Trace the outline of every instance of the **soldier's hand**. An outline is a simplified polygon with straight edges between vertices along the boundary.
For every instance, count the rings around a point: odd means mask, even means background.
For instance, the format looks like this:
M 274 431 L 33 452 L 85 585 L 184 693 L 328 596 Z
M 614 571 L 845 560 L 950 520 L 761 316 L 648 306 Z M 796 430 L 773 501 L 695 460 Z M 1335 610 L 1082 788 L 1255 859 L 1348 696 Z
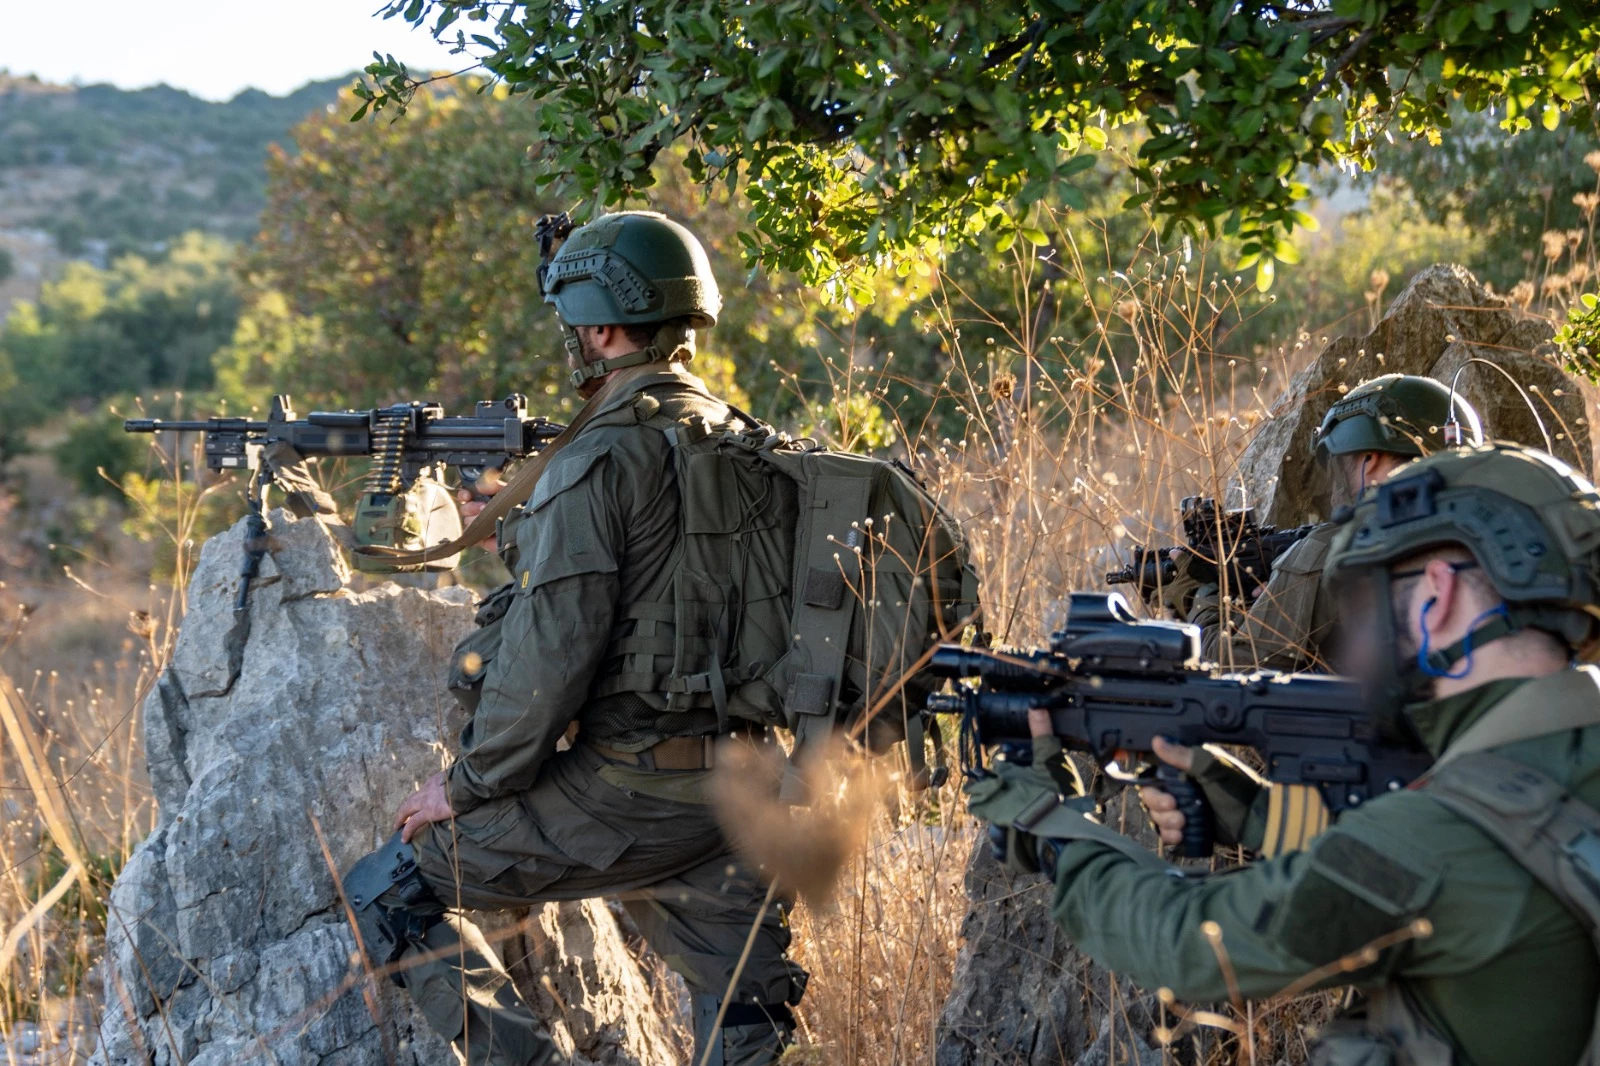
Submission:
M 465 487 L 458 489 L 457 496 L 463 529 L 487 506 L 487 497 L 492 497 L 502 488 L 504 483 L 500 471 L 491 468 L 483 471 L 470 490 Z M 497 550 L 496 538 L 490 537 L 482 541 L 479 546 L 491 551 Z
M 1163 790 L 1153 786 L 1144 786 L 1139 789 L 1141 799 L 1164 844 L 1176 845 L 1182 842 L 1186 820 L 1173 796 Z M 1154 754 L 1164 762 L 1188 773 L 1193 767 L 1193 750 L 1186 746 L 1168 742 L 1158 737 L 1153 740 Z
M 455 817 L 445 785 L 445 776 L 442 771 L 433 775 L 415 792 L 402 803 L 396 814 L 394 827 L 401 831 L 402 842 L 409 843 L 413 836 L 422 826 Z
M 1181 621 L 1186 620 L 1192 608 L 1196 592 L 1206 584 L 1195 571 L 1196 557 L 1188 550 L 1176 547 L 1167 554 L 1174 567 L 1174 576 L 1163 584 L 1160 590 L 1161 603 Z

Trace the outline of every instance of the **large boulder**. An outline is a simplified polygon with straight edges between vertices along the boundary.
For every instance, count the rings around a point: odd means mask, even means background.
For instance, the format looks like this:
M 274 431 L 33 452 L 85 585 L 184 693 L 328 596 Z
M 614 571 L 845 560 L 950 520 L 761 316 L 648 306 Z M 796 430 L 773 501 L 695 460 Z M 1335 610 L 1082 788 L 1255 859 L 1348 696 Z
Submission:
M 992 857 L 986 838 L 980 837 L 969 858 L 964 884 L 970 902 L 950 994 L 940 1017 L 935 1066 L 1110 1066 L 1160 1066 L 1164 1059 L 1154 1037 L 1153 996 L 1115 977 L 1077 951 L 1049 914 L 1052 885 L 1041 875 L 1014 875 Z
M 104 1014 L 96 1066 L 221 1066 L 250 1060 L 289 1066 L 446 1063 L 454 1055 L 386 979 L 371 981 L 354 962 L 354 938 L 339 899 L 335 874 L 390 835 L 390 813 L 421 780 L 441 766 L 460 721 L 441 681 L 453 644 L 473 623 L 472 595 L 460 588 L 431 591 L 388 584 L 357 593 L 334 537 L 339 529 L 279 512 L 273 513 L 270 546 L 244 615 L 233 614 L 243 539 L 242 524 L 206 544 L 189 589 L 187 613 L 173 655 L 145 706 L 147 755 L 161 820 L 118 877 L 109 900 Z M 554 1036 L 578 1063 L 662 1066 L 678 1058 L 641 972 L 604 903 L 558 904 L 486 922 Z
M 1434 265 L 1418 273 L 1367 336 L 1336 338 L 1293 379 L 1239 459 L 1239 477 L 1262 520 L 1287 527 L 1329 516 L 1329 484 L 1312 451 L 1315 430 L 1336 396 L 1363 380 L 1388 373 L 1427 375 L 1449 384 L 1459 370 L 1459 390 L 1481 412 L 1488 435 L 1547 449 L 1587 473 L 1592 473 L 1596 440 L 1585 407 L 1592 389 L 1561 372 L 1550 343 L 1552 329 L 1547 321 L 1520 310 L 1485 287 L 1460 265 Z

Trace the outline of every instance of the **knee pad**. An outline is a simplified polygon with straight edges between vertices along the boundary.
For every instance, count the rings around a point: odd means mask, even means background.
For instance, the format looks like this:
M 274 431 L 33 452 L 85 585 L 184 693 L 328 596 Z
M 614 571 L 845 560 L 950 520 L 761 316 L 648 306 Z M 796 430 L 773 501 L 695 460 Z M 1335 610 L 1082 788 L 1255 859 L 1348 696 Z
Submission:
M 428 930 L 441 921 L 443 908 L 421 875 L 412 845 L 402 842 L 397 831 L 383 846 L 361 859 L 352 867 L 343 880 L 345 896 L 356 915 L 364 937 L 372 941 L 366 945 L 369 956 L 380 965 L 387 966 L 397 962 L 407 947 L 421 943 Z M 397 985 L 405 987 L 402 975 L 397 972 L 391 976 Z
M 764 1066 L 768 1063 L 775 1063 L 789 1043 L 796 1024 L 788 1004 L 763 1004 L 729 1003 L 724 1010 L 720 997 L 708 994 L 690 994 L 695 1040 L 695 1062 L 708 1066 Z M 720 1026 L 717 1019 L 719 1012 L 722 1016 Z

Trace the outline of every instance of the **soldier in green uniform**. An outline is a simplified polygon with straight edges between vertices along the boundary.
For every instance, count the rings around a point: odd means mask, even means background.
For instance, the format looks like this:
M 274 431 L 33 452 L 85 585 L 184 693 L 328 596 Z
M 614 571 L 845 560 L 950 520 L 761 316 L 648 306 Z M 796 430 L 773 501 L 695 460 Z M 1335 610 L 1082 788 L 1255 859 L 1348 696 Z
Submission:
M 1202 627 L 1204 655 L 1231 668 L 1266 668 L 1290 671 L 1326 668 L 1335 621 L 1333 598 L 1324 581 L 1324 565 L 1336 525 L 1325 522 L 1275 560 L 1270 579 L 1246 611 L 1236 612 L 1229 630 L 1223 627 L 1217 586 L 1200 582 L 1187 571 L 1192 555 L 1177 554 L 1178 577 L 1163 588 L 1163 602 L 1179 616 Z M 1315 436 L 1316 455 L 1327 466 L 1332 486 L 1332 514 L 1351 504 L 1366 487 L 1378 484 L 1402 464 L 1445 447 L 1443 432 L 1452 411 L 1451 390 L 1431 378 L 1393 373 L 1361 383 L 1331 405 Z M 1461 444 L 1477 444 L 1482 439 L 1478 414 L 1458 395 L 1454 399 L 1455 420 L 1462 430 Z
M 1046 769 L 999 764 L 997 775 L 968 786 L 974 814 L 1003 828 L 1009 862 L 1047 871 L 1056 883 L 1052 913 L 1080 948 L 1113 970 L 1193 1002 L 1268 996 L 1290 987 L 1353 985 L 1365 992 L 1364 1005 L 1322 1037 L 1311 1061 L 1326 1066 L 1499 1066 L 1592 1062 L 1600 968 L 1595 938 L 1600 898 L 1600 671 L 1572 664 L 1595 653 L 1600 639 L 1600 493 L 1557 459 L 1513 445 L 1497 444 L 1425 457 L 1365 493 L 1330 548 L 1327 567 L 1357 638 L 1346 643 L 1349 670 L 1367 682 L 1378 722 L 1414 733 L 1437 757 L 1423 781 L 1355 808 L 1302 849 L 1216 876 L 1184 874 L 1085 816 L 1090 800 L 1060 795 Z M 1250 781 L 1201 783 L 1219 809 L 1249 792 Z M 1036 740 L 1035 763 L 1049 765 L 1060 746 Z
M 513 580 L 480 605 L 478 630 L 458 647 L 451 685 L 470 713 L 455 761 L 403 804 L 396 817 L 397 836 L 347 874 L 345 886 L 371 964 L 397 974 L 430 1022 L 472 1066 L 529 1066 L 562 1060 L 483 935 L 458 911 L 511 908 L 604 895 L 618 897 L 652 946 L 689 984 L 696 1031 L 696 1062 L 714 1066 L 763 1066 L 776 1060 L 791 1033 L 807 975 L 787 958 L 786 898 L 774 895 L 730 850 L 704 794 L 718 737 L 731 729 L 709 705 L 614 683 L 623 663 L 655 662 L 658 675 L 671 674 L 673 569 L 681 512 L 669 434 L 673 427 L 727 425 L 737 417 L 687 370 L 696 331 L 715 324 L 721 299 L 703 247 L 687 229 L 658 215 L 632 212 L 604 216 L 572 233 L 542 273 L 544 294 L 560 317 L 577 388 L 587 396 L 606 390 L 581 430 L 549 462 L 529 499 L 505 521 L 499 540 Z M 557 744 L 575 723 L 577 740 L 563 751 Z

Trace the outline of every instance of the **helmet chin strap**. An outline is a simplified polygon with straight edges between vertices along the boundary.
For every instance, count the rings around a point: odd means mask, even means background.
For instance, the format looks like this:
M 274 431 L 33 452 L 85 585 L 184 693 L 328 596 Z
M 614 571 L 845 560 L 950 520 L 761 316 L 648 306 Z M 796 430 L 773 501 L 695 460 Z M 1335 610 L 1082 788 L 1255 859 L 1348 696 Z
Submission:
M 585 363 L 581 342 L 575 329 L 562 322 L 563 347 L 577 367 L 571 374 L 569 379 L 573 389 L 579 389 L 589 382 L 603 377 L 615 371 L 652 362 L 688 361 L 694 355 L 694 335 L 692 329 L 676 323 L 665 323 L 657 329 L 652 344 L 643 349 L 613 357 Z
M 1416 656 L 1416 669 L 1425 676 L 1437 679 L 1463 679 L 1471 673 L 1474 648 L 1515 633 L 1521 628 L 1512 622 L 1508 606 L 1502 603 L 1481 613 L 1469 624 L 1467 633 L 1458 641 L 1444 649 L 1433 649 L 1427 618 L 1437 600 L 1430 599 L 1421 608 L 1419 624 L 1422 640 Z M 1480 628 L 1480 623 L 1492 617 L 1496 620 Z M 1451 670 L 1459 662 L 1464 662 L 1458 673 Z

